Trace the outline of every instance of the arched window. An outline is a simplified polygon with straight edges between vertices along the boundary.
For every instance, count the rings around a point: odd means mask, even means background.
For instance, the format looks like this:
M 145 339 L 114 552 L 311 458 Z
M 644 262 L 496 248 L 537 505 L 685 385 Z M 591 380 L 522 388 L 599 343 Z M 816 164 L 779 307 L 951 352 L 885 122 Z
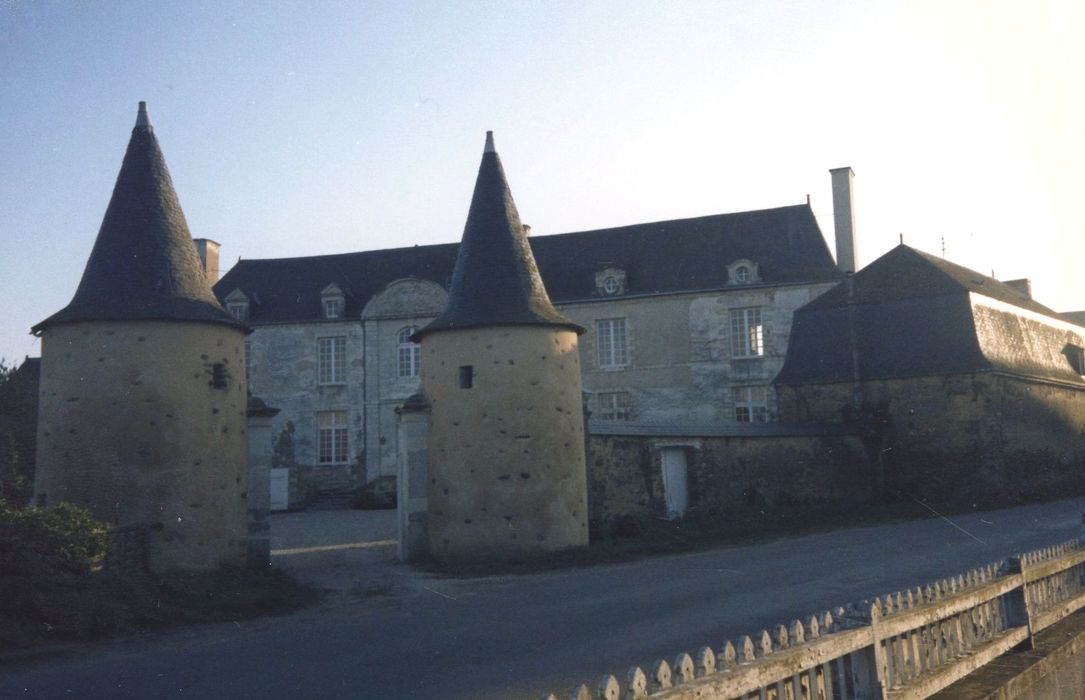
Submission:
M 416 343 L 411 342 L 410 338 L 418 329 L 412 326 L 401 329 L 397 335 L 397 376 L 402 379 L 418 377 L 420 369 L 420 346 Z

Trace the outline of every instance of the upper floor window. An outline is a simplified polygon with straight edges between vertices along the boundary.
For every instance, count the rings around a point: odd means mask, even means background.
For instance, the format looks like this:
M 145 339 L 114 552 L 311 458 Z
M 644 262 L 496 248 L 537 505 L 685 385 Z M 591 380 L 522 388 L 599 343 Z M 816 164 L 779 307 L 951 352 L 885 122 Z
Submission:
M 327 319 L 336 319 L 344 317 L 345 303 L 345 297 L 342 291 L 337 284 L 333 283 L 328 285 L 322 290 L 321 295 L 323 310 L 323 317 Z
M 761 281 L 758 264 L 748 259 L 739 259 L 734 261 L 727 266 L 729 284 L 751 284 Z
M 342 318 L 342 310 L 343 300 L 338 298 L 329 298 L 324 300 L 324 316 L 329 319 Z
M 318 464 L 341 464 L 348 462 L 349 446 L 348 415 L 346 411 L 326 411 L 317 413 L 318 423 Z
M 1064 349 L 1064 353 L 1075 372 L 1080 375 L 1085 375 L 1085 351 L 1082 347 L 1071 344 L 1067 344 Z
M 734 309 L 730 311 L 731 329 L 731 344 L 733 357 L 759 357 L 764 355 L 764 331 L 761 312 L 760 308 L 746 308 L 744 309 Z
M 626 330 L 626 320 L 622 318 L 596 320 L 596 327 L 597 334 L 596 341 L 598 365 L 603 368 L 614 368 L 623 367 L 628 364 L 628 352 Z
M 247 321 L 249 317 L 250 300 L 248 296 L 239 289 L 235 289 L 226 296 L 225 301 L 227 311 L 236 318 L 241 321 Z
M 600 420 L 609 421 L 627 421 L 632 419 L 632 400 L 629 392 L 599 392 L 597 396 L 597 416 Z
M 231 303 L 227 305 L 228 312 L 240 321 L 248 321 L 248 303 Z
M 402 378 L 413 378 L 418 376 L 420 371 L 420 345 L 409 340 L 417 329 L 412 326 L 401 329 L 397 335 L 397 377 Z
M 337 384 L 345 382 L 346 376 L 346 364 L 345 359 L 346 337 L 327 337 L 318 339 L 318 383 L 323 384 Z
M 765 386 L 758 387 L 734 387 L 733 392 L 735 415 L 735 420 L 739 422 L 768 422 L 767 393 Z
M 595 274 L 595 278 L 596 290 L 599 295 L 610 296 L 622 294 L 626 293 L 626 272 L 620 268 L 609 266 Z

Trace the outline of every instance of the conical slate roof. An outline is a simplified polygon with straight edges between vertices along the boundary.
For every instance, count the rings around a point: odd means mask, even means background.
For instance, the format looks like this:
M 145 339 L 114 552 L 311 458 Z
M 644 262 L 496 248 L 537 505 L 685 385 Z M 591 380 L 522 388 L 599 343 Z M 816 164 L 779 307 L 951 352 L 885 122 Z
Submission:
M 562 327 L 581 334 L 585 329 L 563 316 L 554 308 L 545 289 L 509 188 L 501 162 L 493 146 L 492 132 L 487 132 L 486 144 L 453 274 L 446 307 L 439 317 L 415 334 L 414 340 L 436 331 L 498 325 L 537 325 Z
M 49 326 L 80 321 L 128 320 L 176 320 L 218 323 L 247 328 L 223 309 L 214 296 L 202 267 L 146 110 L 145 103 L 140 102 L 137 120 L 106 212 L 93 249 L 74 297 L 68 306 L 33 327 L 35 333 Z

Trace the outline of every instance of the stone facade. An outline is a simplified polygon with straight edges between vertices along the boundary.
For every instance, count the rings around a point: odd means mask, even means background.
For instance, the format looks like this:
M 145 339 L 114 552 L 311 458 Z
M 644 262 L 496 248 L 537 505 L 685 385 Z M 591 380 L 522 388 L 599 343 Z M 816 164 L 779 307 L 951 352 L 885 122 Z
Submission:
M 87 508 L 98 518 L 114 526 L 161 523 L 164 529 L 151 538 L 148 559 L 152 570 L 212 568 L 220 563 L 243 564 L 246 557 L 247 522 L 246 385 L 244 373 L 244 332 L 231 326 L 184 322 L 79 322 L 50 327 L 43 330 L 37 468 L 35 490 L 38 501 L 53 505 L 65 500 Z

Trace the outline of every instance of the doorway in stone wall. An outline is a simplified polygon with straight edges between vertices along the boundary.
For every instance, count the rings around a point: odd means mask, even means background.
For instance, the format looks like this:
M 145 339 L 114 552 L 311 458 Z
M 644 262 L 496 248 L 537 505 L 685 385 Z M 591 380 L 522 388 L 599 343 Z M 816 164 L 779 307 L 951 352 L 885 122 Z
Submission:
M 686 513 L 688 504 L 687 462 L 686 449 L 679 447 L 669 447 L 660 449 L 662 473 L 666 511 L 668 519 L 682 518 Z

